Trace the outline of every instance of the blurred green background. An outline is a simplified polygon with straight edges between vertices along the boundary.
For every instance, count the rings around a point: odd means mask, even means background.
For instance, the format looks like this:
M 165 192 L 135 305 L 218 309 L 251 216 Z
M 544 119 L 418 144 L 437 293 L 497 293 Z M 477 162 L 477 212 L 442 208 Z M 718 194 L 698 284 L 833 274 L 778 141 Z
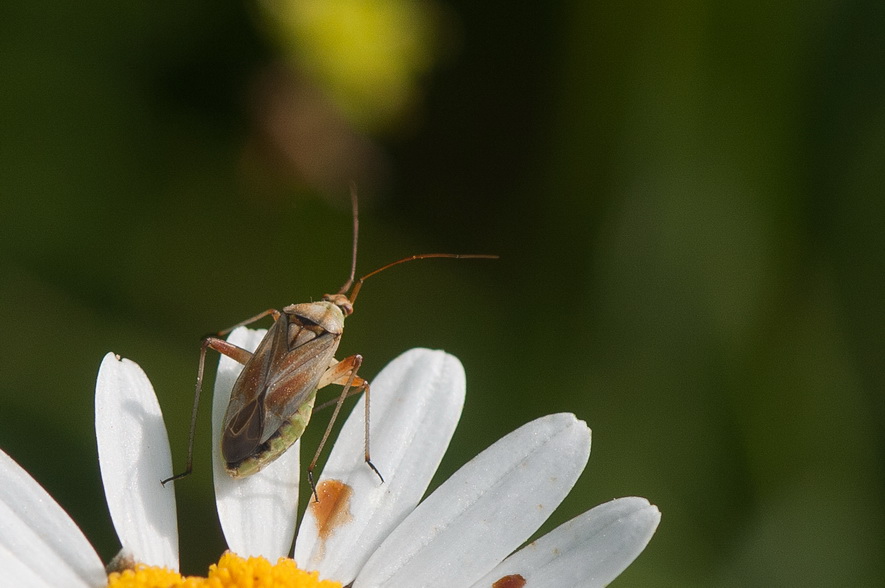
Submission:
M 617 582 L 618 586 L 879 585 L 885 575 L 885 395 L 885 200 L 885 11 L 878 0 L 850 2 L 532 3 L 450 1 L 443 4 L 377 3 L 412 15 L 385 29 L 359 12 L 339 34 L 320 39 L 318 24 L 292 23 L 249 2 L 6 3 L 0 11 L 0 220 L 0 445 L 58 499 L 108 560 L 119 547 L 103 502 L 92 423 L 94 377 L 103 354 L 110 350 L 139 362 L 152 380 L 165 413 L 177 468 L 183 464 L 199 338 L 267 308 L 314 299 L 346 279 L 350 247 L 348 181 L 357 180 L 363 200 L 359 267 L 365 271 L 408 254 L 432 251 L 498 253 L 501 261 L 431 261 L 398 268 L 367 283 L 341 346 L 341 354 L 362 353 L 367 376 L 414 345 L 445 349 L 460 357 L 469 375 L 466 411 L 436 483 L 493 441 L 530 419 L 553 412 L 572 411 L 591 425 L 594 443 L 588 469 L 544 531 L 611 497 L 640 494 L 659 506 L 664 519 L 649 547 Z M 177 485 L 183 572 L 201 573 L 224 547 L 214 512 L 208 459 L 209 423 L 200 422 L 195 475 Z M 389 40 L 412 43 L 386 57 L 361 53 L 362 26 Z M 319 431 L 312 431 L 304 446 L 316 447 Z

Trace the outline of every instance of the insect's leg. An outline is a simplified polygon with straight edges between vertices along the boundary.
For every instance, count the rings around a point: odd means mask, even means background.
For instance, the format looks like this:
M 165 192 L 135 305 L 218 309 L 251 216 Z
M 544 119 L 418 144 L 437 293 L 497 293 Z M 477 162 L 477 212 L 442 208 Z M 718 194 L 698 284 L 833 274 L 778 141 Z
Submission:
M 217 337 L 207 336 L 202 339 L 194 399 L 189 435 L 186 467 L 184 471 L 161 481 L 161 485 L 188 476 L 192 471 L 194 439 L 200 398 L 202 387 L 206 355 L 207 349 L 211 348 L 233 359 L 239 363 L 244 364 L 251 358 L 252 353 L 248 351 Z
M 346 399 L 363 391 L 362 383 L 362 378 L 355 378 L 354 382 L 347 394 Z M 338 398 L 333 398 L 314 407 L 313 412 L 314 415 L 321 411 L 338 404 Z M 347 382 L 341 382 L 342 386 Z
M 264 311 L 217 333 L 217 335 L 222 336 L 226 335 L 241 326 L 245 326 L 253 323 L 269 315 L 273 315 L 274 322 L 280 317 L 280 312 L 276 309 L 271 308 Z
M 362 358 L 359 354 L 347 358 L 333 365 L 326 371 L 318 384 L 318 389 L 330 384 L 342 385 L 343 389 L 336 402 L 335 409 L 313 459 L 308 468 L 308 480 L 313 491 L 315 500 L 318 501 L 316 490 L 313 480 L 313 471 L 324 446 L 329 436 L 345 399 L 352 394 L 364 390 L 366 394 L 365 415 L 365 461 L 383 483 L 383 478 L 378 470 L 371 461 L 369 450 L 369 401 L 370 385 L 366 380 L 357 376 L 357 372 L 362 362 Z
M 354 355 L 334 364 L 324 374 L 319 383 L 318 389 L 330 384 L 336 384 L 344 387 L 341 394 L 336 402 L 336 410 L 333 414 L 333 422 L 335 414 L 339 411 L 344 399 L 365 390 L 365 420 L 364 424 L 365 432 L 364 456 L 366 462 L 383 483 L 383 478 L 378 470 L 371 461 L 369 447 L 369 429 L 370 385 L 368 381 L 356 375 L 358 369 L 361 365 L 363 358 L 359 355 Z M 326 436 L 328 436 L 332 423 L 327 428 Z M 325 407 L 327 403 L 320 406 L 321 408 Z

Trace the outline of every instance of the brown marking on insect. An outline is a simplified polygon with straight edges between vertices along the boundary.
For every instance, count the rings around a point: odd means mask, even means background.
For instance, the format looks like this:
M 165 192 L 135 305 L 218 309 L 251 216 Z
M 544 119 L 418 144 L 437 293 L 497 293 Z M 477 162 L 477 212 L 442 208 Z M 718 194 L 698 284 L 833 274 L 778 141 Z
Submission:
M 503 577 L 493 583 L 491 588 L 521 588 L 526 585 L 526 580 L 519 574 L 512 574 Z
M 353 488 L 338 479 L 321 480 L 316 489 L 316 493 L 319 500 L 310 503 L 310 507 L 315 519 L 321 551 L 325 549 L 325 542 L 335 531 L 353 520 L 350 510 L 350 502 L 353 492 Z

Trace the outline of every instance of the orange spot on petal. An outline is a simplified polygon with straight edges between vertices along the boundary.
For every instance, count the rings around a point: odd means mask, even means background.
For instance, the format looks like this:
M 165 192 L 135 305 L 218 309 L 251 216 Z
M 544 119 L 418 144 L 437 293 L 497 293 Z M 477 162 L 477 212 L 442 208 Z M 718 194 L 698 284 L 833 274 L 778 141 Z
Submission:
M 526 585 L 526 580 L 519 574 L 511 574 L 503 577 L 493 583 L 491 588 L 521 588 Z
M 316 488 L 318 500 L 309 504 L 316 521 L 320 549 L 324 551 L 326 540 L 338 529 L 350 522 L 353 518 L 350 512 L 350 502 L 353 491 L 351 487 L 339 480 L 330 479 L 321 481 Z

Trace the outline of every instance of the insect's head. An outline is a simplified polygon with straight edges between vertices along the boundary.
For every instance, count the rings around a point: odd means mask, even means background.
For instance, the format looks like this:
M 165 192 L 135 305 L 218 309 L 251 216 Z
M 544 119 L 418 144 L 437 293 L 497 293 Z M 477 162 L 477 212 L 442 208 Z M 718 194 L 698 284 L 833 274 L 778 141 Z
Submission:
M 344 316 L 347 317 L 353 313 L 353 304 L 346 294 L 340 293 L 334 294 L 324 294 L 322 298 L 325 301 L 330 302 L 340 308 Z

